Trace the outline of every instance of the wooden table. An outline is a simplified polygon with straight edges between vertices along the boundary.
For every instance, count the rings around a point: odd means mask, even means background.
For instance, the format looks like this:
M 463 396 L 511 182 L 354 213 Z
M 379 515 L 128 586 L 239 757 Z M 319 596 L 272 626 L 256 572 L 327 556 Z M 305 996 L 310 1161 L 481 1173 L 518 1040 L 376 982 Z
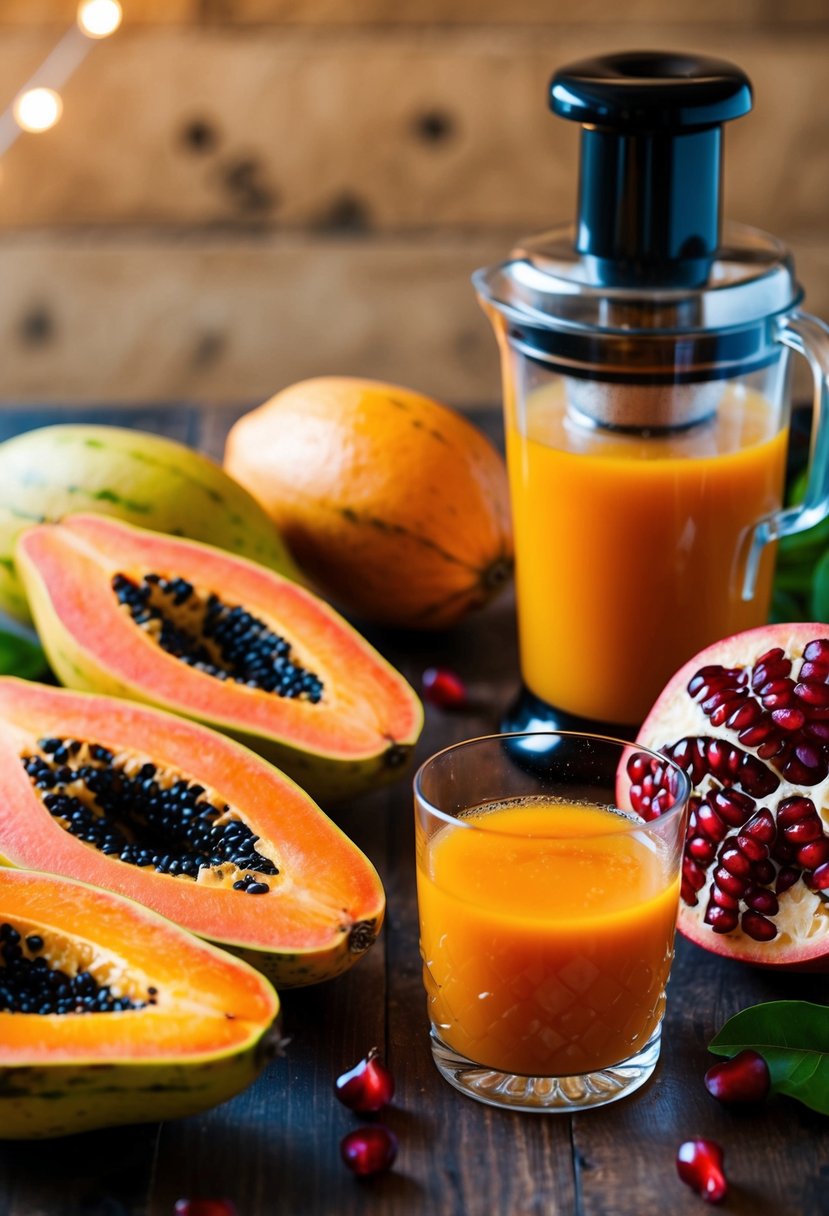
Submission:
M 829 1122 L 788 1099 L 772 1099 L 765 1108 L 734 1114 L 708 1097 L 701 1079 L 711 1061 L 705 1045 L 729 1015 L 762 999 L 798 998 L 827 1001 L 826 978 L 772 974 L 715 958 L 680 939 L 670 987 L 661 1063 L 647 1087 L 619 1104 L 577 1116 L 508 1114 L 463 1098 L 440 1079 L 430 1060 L 418 953 L 410 782 L 404 776 L 393 786 L 357 800 L 336 818 L 378 867 L 389 899 L 386 926 L 378 943 L 352 971 L 334 982 L 282 993 L 286 1051 L 246 1093 L 202 1116 L 174 1122 L 111 1129 L 49 1142 L 0 1144 L 0 1213 L 9 1216 L 169 1216 L 179 1196 L 230 1197 L 242 1216 L 438 1216 L 643 1216 L 699 1214 L 707 1208 L 675 1175 L 676 1146 L 690 1136 L 712 1136 L 724 1146 L 732 1189 L 724 1210 L 761 1216 L 814 1216 L 829 1212 Z M 513 608 L 508 596 L 452 632 L 430 636 L 374 631 L 370 640 L 417 685 L 426 665 L 449 664 L 466 679 L 472 696 L 468 710 L 451 713 L 428 707 L 419 759 L 450 742 L 492 731 L 518 685 Z M 393 1172 L 370 1181 L 357 1181 L 339 1159 L 339 1141 L 356 1121 L 332 1096 L 333 1079 L 376 1043 L 396 1075 L 397 1094 L 386 1120 L 399 1136 L 400 1154 Z M 166 433 L 219 455 L 231 412 L 204 412 L 181 406 L 113 414 L 87 410 L 61 416 L 126 424 Z M 0 420 L 0 437 L 59 418 L 56 412 L 6 410 Z

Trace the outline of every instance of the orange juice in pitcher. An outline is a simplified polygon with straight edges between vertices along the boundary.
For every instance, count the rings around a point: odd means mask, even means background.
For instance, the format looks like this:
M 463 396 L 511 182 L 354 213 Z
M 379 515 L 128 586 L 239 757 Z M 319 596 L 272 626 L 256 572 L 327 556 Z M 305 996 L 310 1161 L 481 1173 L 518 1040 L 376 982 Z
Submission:
M 722 125 L 751 109 L 751 87 L 741 69 L 719 60 L 653 52 L 627 52 L 574 64 L 555 73 L 550 91 L 554 112 L 583 125 L 577 222 L 523 243 L 505 263 L 476 272 L 474 282 L 501 349 L 506 439 L 516 543 L 517 606 L 523 694 L 503 723 L 510 730 L 613 724 L 620 734 L 635 729 L 674 670 L 706 644 L 767 620 L 777 538 L 815 525 L 829 510 L 829 330 L 796 308 L 802 296 L 786 247 L 765 233 L 719 222 Z M 813 372 L 816 420 L 810 480 L 802 506 L 783 510 L 789 419 L 789 353 L 804 354 Z

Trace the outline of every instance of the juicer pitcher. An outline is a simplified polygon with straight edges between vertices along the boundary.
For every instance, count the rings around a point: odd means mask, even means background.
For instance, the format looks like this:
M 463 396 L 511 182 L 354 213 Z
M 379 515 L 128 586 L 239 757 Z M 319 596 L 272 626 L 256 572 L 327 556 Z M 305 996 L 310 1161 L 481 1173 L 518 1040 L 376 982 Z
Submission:
M 583 124 L 578 221 L 523 243 L 505 263 L 478 271 L 473 280 L 500 345 L 507 455 L 515 535 L 518 630 L 524 692 L 504 723 L 507 729 L 581 727 L 586 721 L 634 730 L 674 671 L 706 644 L 768 620 L 777 538 L 812 526 L 829 512 L 829 329 L 798 309 L 802 295 L 787 248 L 768 234 L 731 224 L 720 226 L 721 125 L 751 108 L 751 86 L 741 70 L 721 61 L 643 51 L 586 61 L 556 72 L 551 89 L 553 110 Z M 805 501 L 783 510 L 790 409 L 790 353 L 808 359 L 814 388 L 811 466 Z

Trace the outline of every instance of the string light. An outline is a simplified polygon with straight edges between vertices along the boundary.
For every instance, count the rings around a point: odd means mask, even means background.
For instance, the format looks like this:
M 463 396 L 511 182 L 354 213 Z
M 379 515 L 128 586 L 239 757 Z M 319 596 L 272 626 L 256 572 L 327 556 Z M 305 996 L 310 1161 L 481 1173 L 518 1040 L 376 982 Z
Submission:
M 122 20 L 121 4 L 116 0 L 82 0 L 77 9 L 76 24 L 70 27 L 37 70 L 16 95 L 12 104 L 0 113 L 0 157 L 9 149 L 22 131 L 38 133 L 51 129 L 62 117 L 63 103 L 59 91 L 88 54 L 92 43 L 107 37 L 118 29 Z
M 13 113 L 18 126 L 25 131 L 32 133 L 44 132 L 54 126 L 61 117 L 63 105 L 60 95 L 53 89 L 42 87 L 36 87 L 22 91 L 15 99 L 13 105 Z
M 117 30 L 121 23 L 122 17 L 121 7 L 117 0 L 86 0 L 78 6 L 77 23 L 82 32 L 92 39 L 101 39 L 109 36 Z

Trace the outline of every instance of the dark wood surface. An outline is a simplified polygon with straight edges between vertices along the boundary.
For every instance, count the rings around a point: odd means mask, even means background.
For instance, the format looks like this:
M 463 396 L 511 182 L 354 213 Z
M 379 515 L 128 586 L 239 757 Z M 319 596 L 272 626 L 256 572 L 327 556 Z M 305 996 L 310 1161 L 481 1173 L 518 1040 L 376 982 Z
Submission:
M 0 1142 L 0 1215 L 11 1216 L 169 1216 L 179 1196 L 230 1197 L 244 1216 L 642 1216 L 699 1214 L 706 1206 L 676 1177 L 674 1159 L 678 1143 L 692 1136 L 712 1136 L 723 1145 L 732 1190 L 723 1210 L 755 1216 L 818 1216 L 829 1211 L 829 1121 L 786 1099 L 773 1099 L 762 1109 L 736 1113 L 720 1107 L 703 1089 L 702 1074 L 712 1061 L 705 1044 L 728 1016 L 755 1001 L 784 998 L 829 999 L 826 977 L 777 975 L 715 958 L 680 939 L 670 986 L 661 1062 L 646 1088 L 619 1104 L 576 1116 L 506 1114 L 462 1097 L 440 1079 L 430 1060 L 418 953 L 410 782 L 408 775 L 386 789 L 361 798 L 335 817 L 377 865 L 389 899 L 386 924 L 379 942 L 349 974 L 327 984 L 282 993 L 285 1052 L 245 1094 L 203 1115 L 185 1120 L 112 1129 L 41 1143 Z M 472 696 L 467 710 L 451 713 L 428 707 L 418 759 L 455 740 L 492 731 L 518 685 L 513 606 L 508 596 L 451 632 L 425 636 L 376 631 L 368 636 L 418 686 L 423 668 L 434 663 L 449 664 L 466 679 Z M 393 1172 L 369 1182 L 349 1175 L 339 1158 L 339 1141 L 358 1121 L 333 1098 L 332 1080 L 376 1043 L 396 1075 L 397 1095 L 385 1119 L 399 1137 L 400 1153 Z M 218 455 L 231 414 L 178 406 L 108 414 L 106 410 L 30 411 L 7 409 L 0 414 L 0 438 L 58 418 L 112 421 L 169 434 Z M 478 420 L 497 427 L 492 413 Z

